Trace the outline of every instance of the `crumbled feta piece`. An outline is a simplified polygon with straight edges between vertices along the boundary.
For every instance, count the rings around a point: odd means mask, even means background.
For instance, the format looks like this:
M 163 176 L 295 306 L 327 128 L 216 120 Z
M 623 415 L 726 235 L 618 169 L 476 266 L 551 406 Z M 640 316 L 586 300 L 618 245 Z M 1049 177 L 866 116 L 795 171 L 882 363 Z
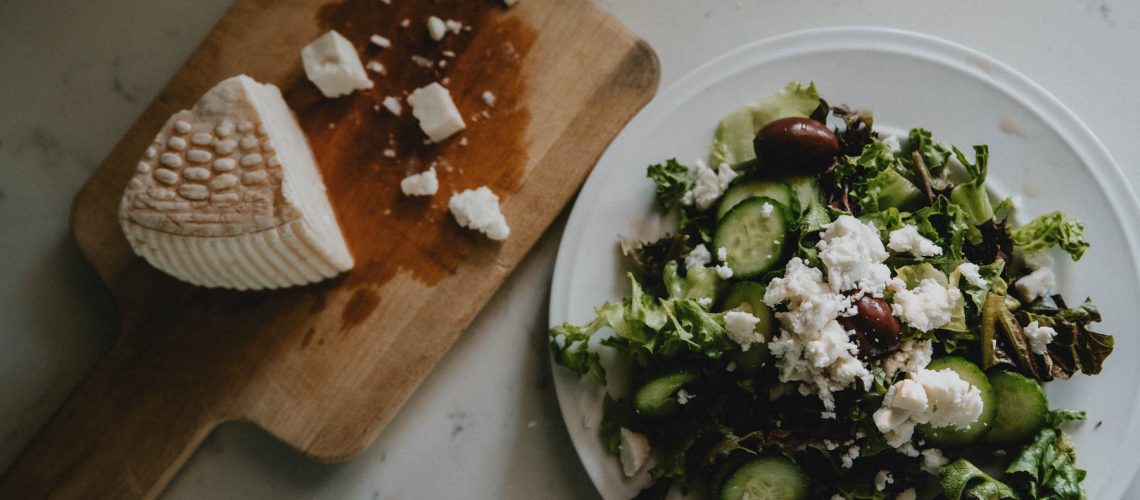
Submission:
M 770 217 L 773 213 L 775 207 L 769 203 L 765 202 L 761 207 L 761 216 L 766 218 Z M 775 242 L 778 243 L 780 242 Z
M 1034 321 L 1026 325 L 1023 330 L 1028 341 L 1032 352 L 1039 355 L 1044 355 L 1048 344 L 1053 340 L 1057 333 L 1052 327 L 1039 325 L 1038 321 Z
M 646 465 L 650 452 L 650 446 L 648 438 L 642 434 L 635 432 L 623 427 L 619 430 L 620 440 L 619 446 L 620 454 L 620 461 L 622 465 L 623 473 L 628 477 L 632 477 Z
M 439 185 L 435 169 L 433 166 L 426 171 L 416 174 L 410 175 L 401 180 L 400 186 L 403 193 L 408 196 L 431 196 L 438 192 Z
M 450 31 L 455 34 L 459 34 L 463 27 L 462 23 L 456 20 L 448 19 L 444 23 L 448 31 Z
M 508 7 L 514 6 L 517 2 L 519 0 L 503 0 L 504 4 Z
M 697 300 L 698 305 L 703 306 L 701 307 L 707 308 L 711 306 L 713 301 L 714 300 L 710 297 L 702 297 L 698 299 Z
M 722 246 L 717 249 L 717 259 L 722 262 L 726 261 L 727 259 L 727 248 Z
M 447 34 L 447 27 L 443 20 L 435 16 L 430 16 L 426 23 L 429 35 L 434 41 L 440 41 Z
M 834 494 L 830 499 L 831 500 L 846 500 L 844 496 L 838 494 Z
M 906 339 L 900 343 L 898 349 L 883 360 L 883 368 L 888 378 L 892 377 L 899 372 L 912 373 L 926 367 L 932 359 L 933 351 L 932 343 L 927 340 Z
M 921 452 L 923 459 L 923 467 L 926 472 L 937 475 L 939 468 L 949 463 L 949 459 L 944 456 L 941 450 L 934 448 L 929 448 Z
M 951 369 L 934 370 L 920 369 L 908 378 L 895 383 L 888 389 L 881 406 L 873 415 L 873 421 L 890 445 L 897 448 L 910 441 L 917 424 L 929 424 L 934 427 L 955 427 L 961 429 L 967 428 L 979 418 L 983 408 L 980 390 L 967 382 Z
M 387 38 L 377 34 L 373 34 L 369 39 L 371 43 L 379 47 L 384 48 L 388 48 L 392 46 L 391 41 Z
M 706 267 L 711 261 L 712 257 L 708 249 L 703 244 L 699 244 L 686 255 L 685 260 L 686 268 L 690 269 L 694 269 Z
M 486 185 L 473 190 L 467 190 L 452 196 L 449 201 L 449 209 L 460 226 L 482 232 L 490 239 L 500 241 L 504 240 L 510 235 L 510 230 L 499 206 L 499 198 Z
M 688 206 L 695 205 L 700 210 L 706 210 L 717 201 L 728 187 L 737 174 L 727 163 L 722 163 L 715 171 L 702 160 L 696 160 L 690 171 L 693 181 L 693 186 L 682 198 L 682 203 Z
M 433 83 L 415 90 L 408 96 L 407 101 L 412 107 L 413 114 L 419 122 L 421 128 L 429 138 L 431 142 L 439 142 L 466 128 L 466 126 L 447 89 L 438 83 Z
M 488 91 L 484 91 L 481 96 L 485 104 L 490 107 L 494 107 L 496 100 L 496 96 L 492 92 Z
M 387 148 L 383 150 L 383 155 L 388 158 L 395 158 L 397 155 L 395 150 L 391 148 Z
M 867 368 L 856 357 L 859 348 L 851 341 L 848 333 L 835 319 L 841 315 L 849 316 L 855 313 L 850 299 L 832 291 L 832 287 L 824 280 L 821 271 L 806 265 L 798 258 L 793 258 L 786 266 L 784 277 L 771 280 L 763 300 L 770 306 L 785 304 L 787 310 L 775 313 L 782 327 L 779 335 L 767 345 L 777 360 L 780 380 L 784 382 L 801 382 L 799 389 L 802 394 L 818 393 L 826 411 L 834 411 L 834 398 L 832 393 L 850 386 L 858 380 L 869 386 L 873 378 Z
M 842 467 L 849 469 L 853 467 L 854 461 L 856 459 L 860 456 L 860 446 L 851 446 L 847 451 L 843 453 L 840 457 Z
M 877 491 L 884 491 L 888 484 L 893 484 L 894 480 L 892 475 L 889 471 L 885 470 L 879 470 L 874 479 L 875 486 Z
M 919 258 L 940 255 L 942 254 L 942 248 L 929 239 L 919 234 L 917 226 L 907 225 L 888 234 L 889 236 L 888 248 L 898 253 L 909 253 Z
M 913 327 L 924 332 L 944 326 L 951 321 L 953 311 L 961 297 L 961 292 L 955 288 L 949 288 L 940 284 L 935 279 L 927 278 L 921 281 L 918 286 L 912 289 L 901 289 L 894 294 L 892 308 L 894 314 Z
M 351 42 L 334 30 L 331 30 L 304 47 L 301 52 L 303 65 L 307 78 L 315 84 L 324 96 L 332 98 L 350 94 L 356 90 L 372 88 L 374 84 L 368 77 L 357 53 Z
M 691 400 L 695 398 L 695 396 L 683 388 L 677 391 L 676 397 L 677 403 L 681 405 L 685 405 Z
M 406 18 L 400 22 L 400 27 L 402 28 L 406 28 L 411 25 L 410 24 L 410 19 Z
M 833 441 L 826 439 L 823 442 L 823 443 L 825 447 L 828 451 L 832 451 L 836 449 L 837 449 L 838 445 Z
M 397 98 L 390 96 L 386 96 L 382 101 L 382 106 L 395 116 L 400 116 L 402 113 L 402 106 Z
M 1040 298 L 1048 295 L 1052 290 L 1056 283 L 1055 275 L 1051 268 L 1046 267 L 1042 267 L 1019 279 L 1014 284 L 1015 287 L 1022 296 L 1028 302 L 1032 302 Z
M 842 215 L 827 227 L 816 247 L 820 249 L 819 258 L 827 271 L 827 277 L 833 292 L 841 292 L 857 288 L 880 297 L 890 278 L 890 269 L 883 263 L 889 256 L 880 238 L 879 232 L 872 223 L 864 223 L 858 219 L 849 215 Z
M 727 336 L 733 341 L 740 345 L 742 351 L 748 351 L 753 343 L 760 343 L 764 341 L 763 335 L 755 331 L 756 325 L 760 322 L 759 318 L 750 313 L 738 311 L 730 311 L 725 313 L 724 320 Z
M 915 488 L 909 488 L 899 493 L 895 498 L 895 500 L 917 500 L 917 493 Z
M 382 75 L 386 74 L 386 70 L 385 66 L 381 63 L 376 61 L 371 61 L 366 65 L 367 69 L 374 72 Z
M 718 276 L 722 279 L 726 280 L 732 278 L 735 272 L 726 264 L 723 264 L 715 266 L 715 270 Z
M 980 274 L 980 269 L 978 265 L 970 262 L 964 262 L 957 267 L 956 269 L 960 274 L 970 284 L 979 288 L 987 288 L 990 284 Z

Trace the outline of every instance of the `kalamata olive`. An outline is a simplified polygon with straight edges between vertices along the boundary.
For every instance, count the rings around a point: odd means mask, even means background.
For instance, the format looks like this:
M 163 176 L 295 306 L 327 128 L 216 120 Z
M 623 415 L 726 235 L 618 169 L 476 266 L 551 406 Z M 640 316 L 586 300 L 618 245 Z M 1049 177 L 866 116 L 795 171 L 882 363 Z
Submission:
M 827 167 L 834 161 L 839 149 L 839 143 L 834 133 L 823 124 L 809 118 L 790 117 L 774 120 L 759 130 L 754 141 L 754 147 L 760 166 L 765 169 L 792 171 L 799 173 L 814 173 Z
M 853 316 L 839 318 L 839 322 L 846 329 L 854 332 L 853 339 L 859 347 L 860 357 L 871 358 L 891 350 L 899 343 L 901 326 L 898 321 L 892 314 L 891 307 L 885 300 L 865 295 L 855 301 L 857 313 Z

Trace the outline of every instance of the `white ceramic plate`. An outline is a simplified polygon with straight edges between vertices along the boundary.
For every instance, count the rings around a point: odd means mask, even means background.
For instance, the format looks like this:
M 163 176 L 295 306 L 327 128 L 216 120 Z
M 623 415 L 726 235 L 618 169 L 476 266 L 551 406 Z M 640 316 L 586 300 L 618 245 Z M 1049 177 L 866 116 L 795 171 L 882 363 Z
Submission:
M 1090 420 L 1075 430 L 1080 466 L 1090 471 L 1086 482 L 1091 498 L 1121 498 L 1140 465 L 1140 423 L 1136 381 L 1140 379 L 1140 344 L 1131 333 L 1140 321 L 1140 284 L 1137 224 L 1140 208 L 1117 164 L 1090 131 L 1054 97 L 1019 73 L 987 56 L 957 44 L 910 32 L 872 28 L 830 28 L 789 34 L 748 45 L 713 60 L 671 85 L 634 119 L 603 156 L 579 195 L 561 242 L 551 291 L 550 324 L 589 321 L 594 305 L 624 296 L 628 291 L 617 241 L 618 234 L 650 240 L 673 228 L 672 222 L 655 214 L 652 183 L 645 178 L 645 166 L 674 156 L 685 162 L 706 156 L 718 118 L 777 90 L 790 80 L 813 81 L 829 103 L 871 108 L 878 125 L 904 130 L 918 125 L 932 130 L 941 141 L 961 146 L 990 144 L 989 184 L 999 193 L 1021 195 L 1023 219 L 1059 209 L 1084 221 L 1092 248 L 1078 264 L 1058 261 L 1059 290 L 1075 302 L 1091 294 L 1106 319 L 1099 329 L 1116 336 L 1116 348 L 1102 375 L 1049 384 L 1048 391 L 1052 406 L 1087 409 Z M 601 413 L 601 389 L 559 367 L 553 370 L 557 392 L 569 433 L 588 472 L 600 493 L 607 499 L 630 498 L 649 481 L 646 476 L 625 480 L 617 461 L 603 450 L 595 434 Z

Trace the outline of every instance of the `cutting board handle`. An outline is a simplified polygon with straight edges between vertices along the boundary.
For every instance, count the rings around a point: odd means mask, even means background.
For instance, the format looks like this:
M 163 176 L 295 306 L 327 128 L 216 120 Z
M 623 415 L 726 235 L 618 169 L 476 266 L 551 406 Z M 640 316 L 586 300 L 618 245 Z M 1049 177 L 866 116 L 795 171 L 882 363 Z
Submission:
M 222 419 L 212 411 L 213 406 L 188 395 L 202 393 L 179 387 L 177 369 L 159 360 L 145 360 L 148 349 L 136 349 L 121 340 L 101 361 L 0 479 L 0 499 L 155 498 L 207 435 Z M 156 371 L 156 365 L 168 368 Z

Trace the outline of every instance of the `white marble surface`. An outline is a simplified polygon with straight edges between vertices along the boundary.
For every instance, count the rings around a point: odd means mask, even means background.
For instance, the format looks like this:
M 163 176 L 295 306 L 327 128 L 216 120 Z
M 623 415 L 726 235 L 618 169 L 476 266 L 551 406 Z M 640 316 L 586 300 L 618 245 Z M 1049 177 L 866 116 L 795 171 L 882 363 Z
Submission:
M 230 0 L 2 0 L 0 8 L 0 248 L 0 466 L 3 470 L 106 348 L 115 329 L 113 305 L 68 238 L 68 210 L 72 194 L 227 7 Z M 223 426 L 208 439 L 164 495 L 168 498 L 318 498 L 341 499 L 440 498 L 587 498 L 596 496 L 567 439 L 551 389 L 543 342 L 550 274 L 561 224 L 551 230 L 374 445 L 351 462 L 336 465 L 312 463 L 255 429 L 238 424 Z M 1034 79 L 1072 108 L 1104 142 L 1135 185 L 1140 184 L 1135 118 L 1140 115 L 1140 57 L 1140 4 L 1124 0 L 958 0 L 831 0 L 599 0 L 602 5 L 653 44 L 662 59 L 664 86 L 708 58 L 748 41 L 803 28 L 844 24 L 877 25 L 916 30 L 964 43 L 1006 62 Z

